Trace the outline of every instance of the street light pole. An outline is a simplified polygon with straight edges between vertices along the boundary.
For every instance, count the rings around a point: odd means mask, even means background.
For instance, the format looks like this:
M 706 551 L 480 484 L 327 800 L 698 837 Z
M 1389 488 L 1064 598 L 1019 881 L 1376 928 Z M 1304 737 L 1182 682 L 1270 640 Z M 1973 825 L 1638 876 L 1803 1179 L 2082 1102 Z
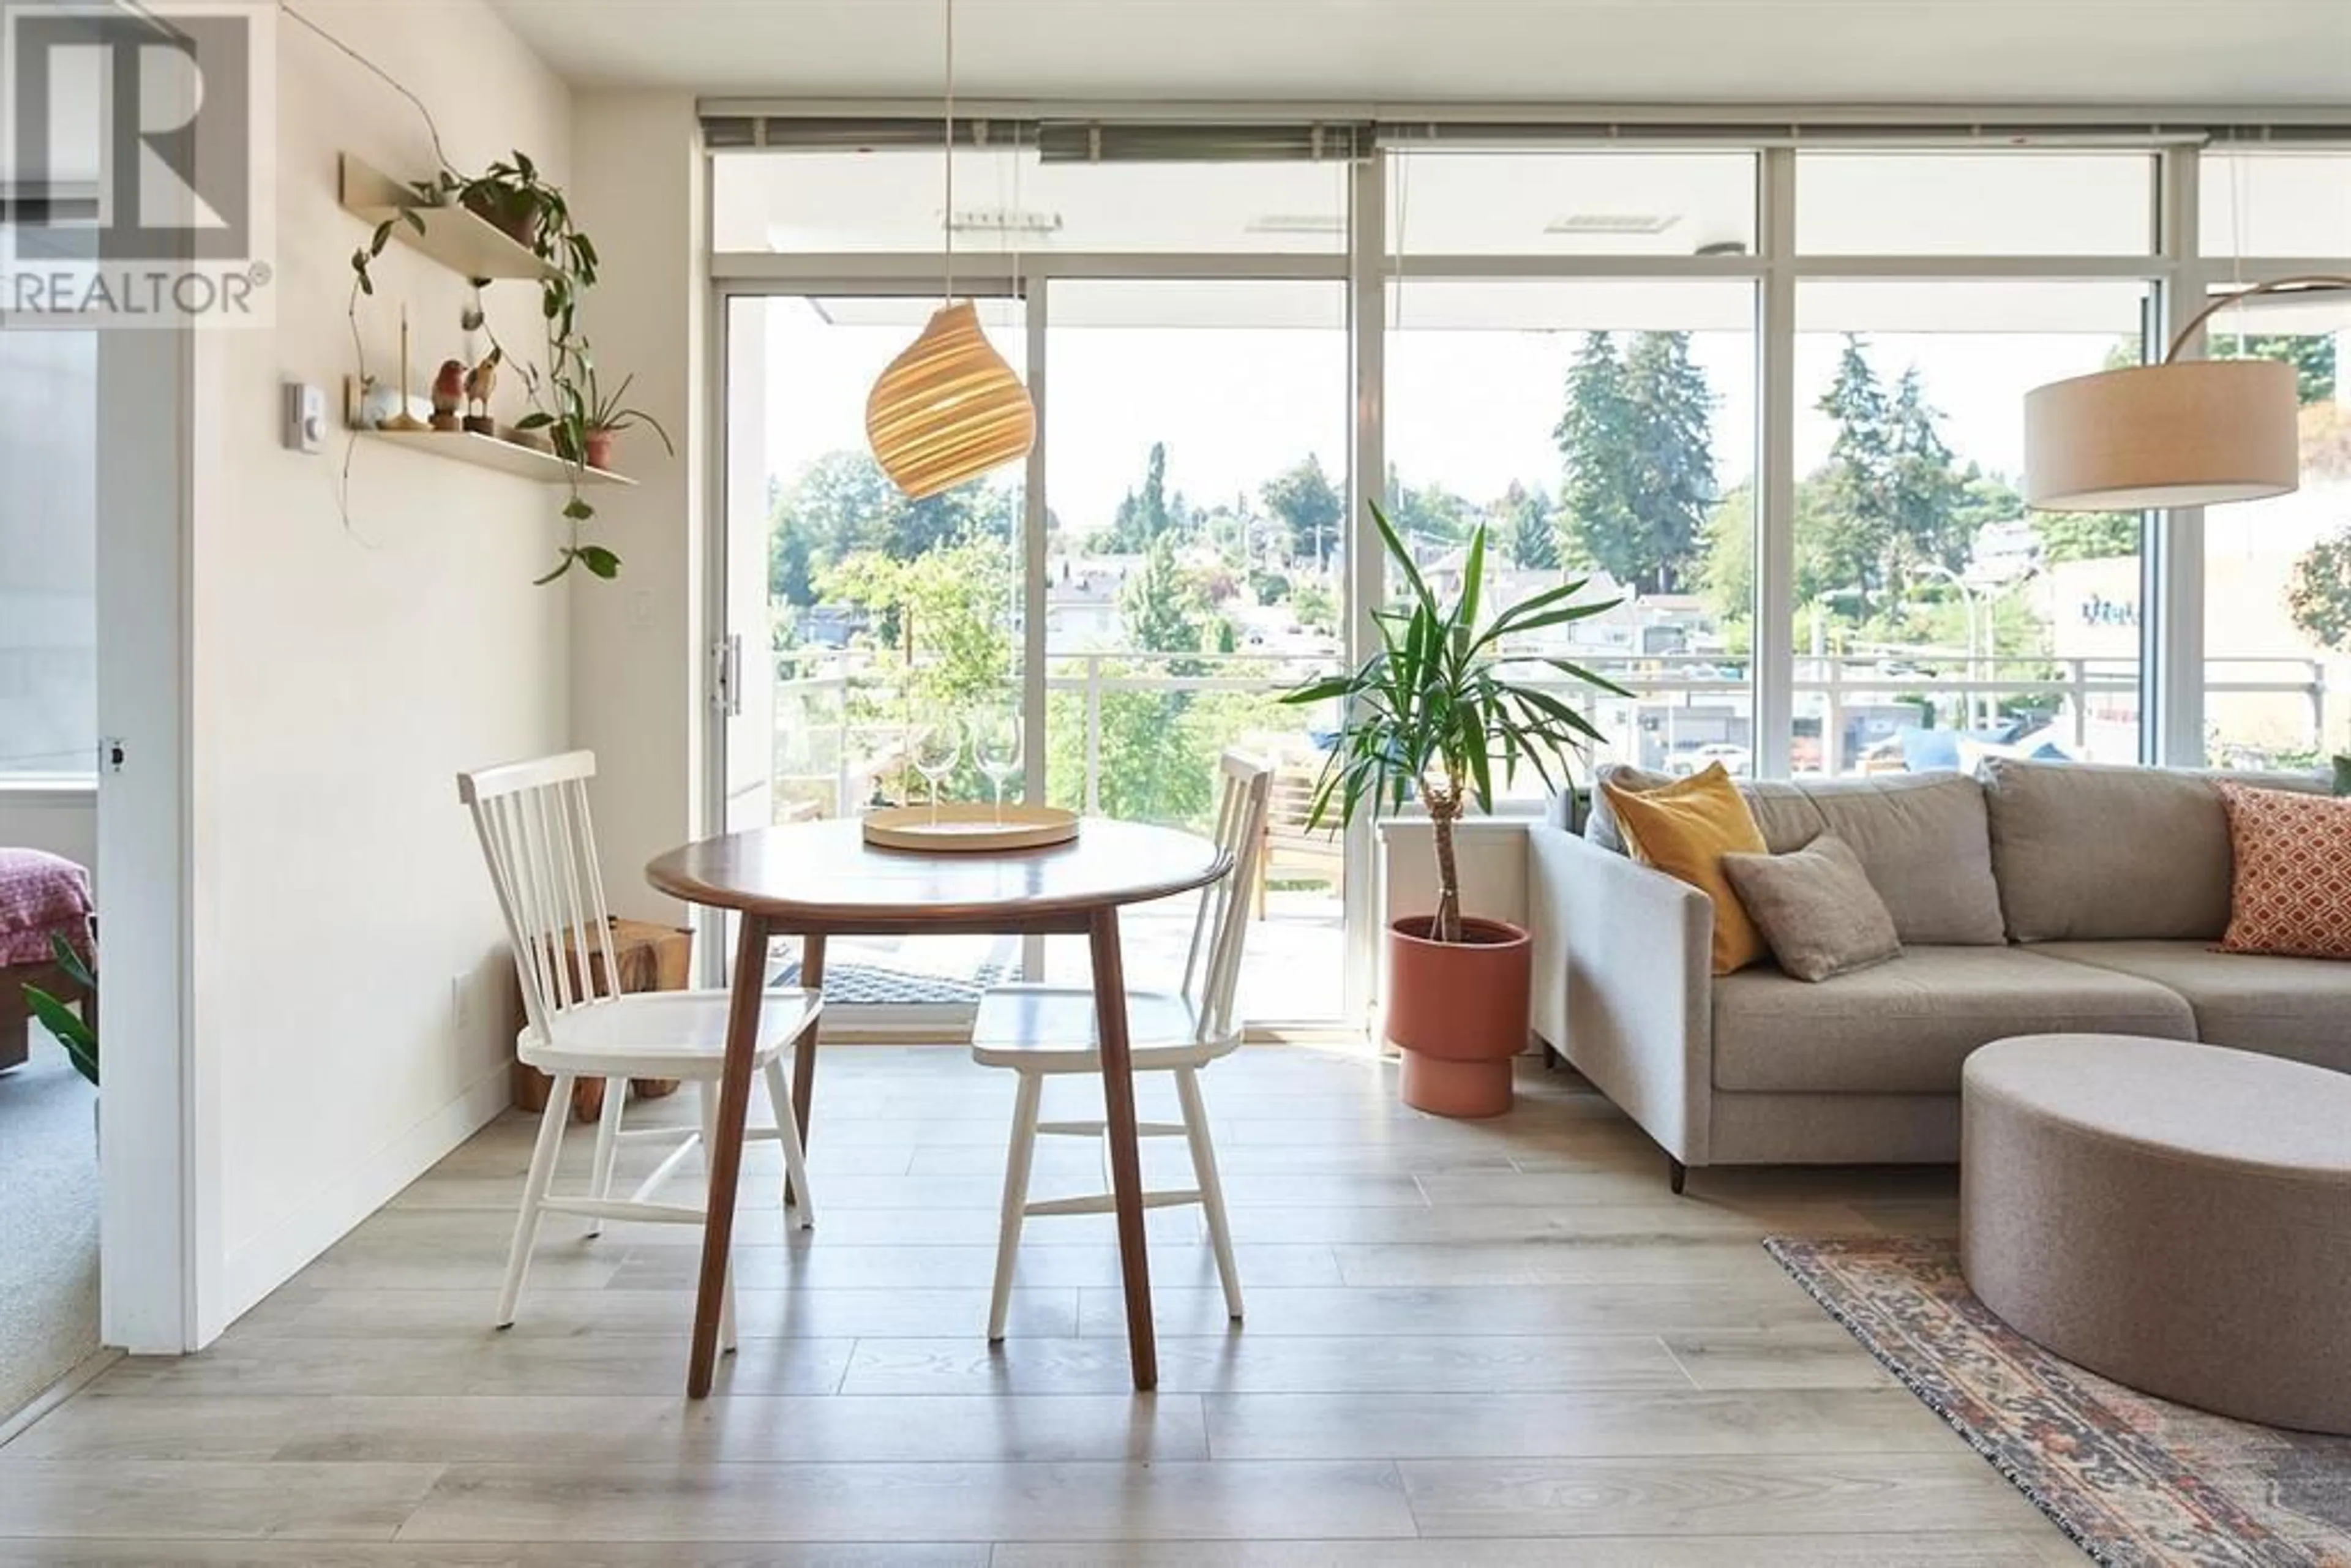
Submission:
M 1964 728 L 1979 728 L 1978 694 L 1975 687 L 1979 637 L 1979 604 L 1975 590 L 1959 573 L 1937 562 L 1920 562 L 1924 570 L 1948 580 L 1958 588 L 1962 597 L 1966 619 L 1967 651 L 1966 654 L 1967 687 L 1963 694 L 1962 712 L 1966 721 Z

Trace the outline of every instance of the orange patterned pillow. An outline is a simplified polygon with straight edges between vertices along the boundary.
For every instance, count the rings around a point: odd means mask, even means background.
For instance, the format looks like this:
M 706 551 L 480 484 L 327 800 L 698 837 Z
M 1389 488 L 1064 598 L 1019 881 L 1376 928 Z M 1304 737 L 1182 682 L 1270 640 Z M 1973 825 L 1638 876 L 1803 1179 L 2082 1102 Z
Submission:
M 2217 784 L 2227 810 L 2234 857 L 2231 921 L 2220 945 L 2221 951 L 2351 960 L 2351 801 L 2222 782 Z

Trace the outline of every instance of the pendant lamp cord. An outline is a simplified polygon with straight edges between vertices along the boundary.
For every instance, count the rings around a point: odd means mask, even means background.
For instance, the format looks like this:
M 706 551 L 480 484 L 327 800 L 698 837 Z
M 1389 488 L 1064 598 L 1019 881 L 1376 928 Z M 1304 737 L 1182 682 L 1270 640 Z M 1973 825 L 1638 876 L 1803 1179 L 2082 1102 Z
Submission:
M 945 0 L 945 123 L 946 165 L 943 221 L 946 304 L 952 305 L 954 299 L 953 249 L 954 229 L 955 74 L 955 0 Z

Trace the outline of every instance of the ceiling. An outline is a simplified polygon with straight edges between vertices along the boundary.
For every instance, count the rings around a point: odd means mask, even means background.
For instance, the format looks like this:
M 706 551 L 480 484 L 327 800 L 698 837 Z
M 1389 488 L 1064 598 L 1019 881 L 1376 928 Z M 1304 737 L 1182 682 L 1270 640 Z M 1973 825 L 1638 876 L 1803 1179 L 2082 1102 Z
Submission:
M 2344 0 L 956 0 L 958 90 L 977 98 L 1122 100 L 1745 102 L 1874 105 L 1980 103 L 2351 106 L 2351 4 Z M 707 94 L 920 98 L 938 91 L 943 0 L 490 0 L 550 66 L 578 85 L 674 86 Z

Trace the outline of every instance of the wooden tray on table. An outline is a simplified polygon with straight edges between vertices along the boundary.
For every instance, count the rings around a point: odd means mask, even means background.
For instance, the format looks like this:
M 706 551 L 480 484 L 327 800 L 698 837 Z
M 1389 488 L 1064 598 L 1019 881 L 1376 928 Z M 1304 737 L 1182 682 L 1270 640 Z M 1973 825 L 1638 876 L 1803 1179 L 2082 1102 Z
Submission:
M 935 808 L 929 805 L 889 808 L 872 812 L 862 820 L 864 841 L 880 847 L 929 853 L 998 852 L 1043 847 L 1074 841 L 1079 831 L 1079 817 L 1065 809 L 1008 803 L 999 809 L 987 802 L 942 802 Z

